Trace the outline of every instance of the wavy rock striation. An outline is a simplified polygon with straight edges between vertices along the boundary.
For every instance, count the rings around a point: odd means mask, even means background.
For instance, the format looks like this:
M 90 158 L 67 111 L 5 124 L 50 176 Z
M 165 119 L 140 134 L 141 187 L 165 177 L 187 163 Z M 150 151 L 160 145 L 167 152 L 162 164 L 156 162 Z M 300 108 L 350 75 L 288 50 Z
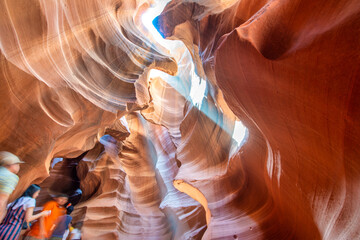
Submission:
M 142 23 L 141 16 L 150 7 L 166 3 L 161 1 L 88 0 L 62 1 L 20 0 L 16 1 L 2 0 L 0 4 L 0 107 L 1 122 L 0 149 L 14 152 L 27 162 L 21 168 L 20 181 L 13 198 L 21 193 L 29 184 L 42 182 L 43 191 L 38 200 L 39 206 L 57 192 L 65 192 L 72 195 L 71 201 L 76 205 L 74 220 L 83 222 L 83 239 L 356 239 L 360 238 L 358 202 L 360 198 L 359 186 L 360 100 L 360 46 L 358 42 L 360 35 L 360 3 L 355 0 L 324 1 L 292 0 L 170 1 L 154 23 L 169 44 L 163 46 Z M 235 137 L 240 119 L 246 125 L 249 135 L 245 144 Z
M 356 179 L 359 174 L 358 148 L 354 147 L 358 144 L 359 121 L 355 120 L 359 113 L 358 103 L 359 55 L 359 46 L 357 42 L 359 35 L 359 3 L 355 1 L 339 1 L 335 4 L 324 1 L 313 2 L 307 1 L 240 1 L 222 13 L 214 14 L 200 19 L 198 11 L 206 5 L 201 2 L 183 4 L 176 2 L 158 18 L 159 25 L 169 28 L 159 28 L 169 36 L 193 28 L 197 29 L 196 35 L 189 40 L 199 47 L 204 63 L 210 61 L 213 65 L 217 86 L 221 89 L 225 99 L 231 109 L 245 124 L 249 129 L 250 138 L 241 152 L 249 157 L 259 156 L 253 160 L 259 164 L 257 168 L 245 169 L 246 159 L 242 159 L 244 176 L 247 181 L 247 187 L 260 188 L 253 203 L 242 209 L 259 226 L 261 234 L 246 234 L 245 238 L 286 239 L 352 239 L 359 238 L 358 212 L 353 203 L 359 199 L 358 184 Z M 165 24 L 178 13 L 190 12 L 181 20 L 170 25 Z M 208 231 L 210 239 L 224 237 L 219 231 Z M 211 206 L 211 193 L 207 196 L 207 186 L 199 186 Z M 244 204 L 251 195 L 237 201 L 240 205 Z M 251 178 L 251 174 L 256 174 L 257 181 Z M 258 201 L 258 211 L 249 211 L 257 206 Z M 238 228 L 246 225 L 239 223 Z M 187 27 L 184 22 L 190 23 Z

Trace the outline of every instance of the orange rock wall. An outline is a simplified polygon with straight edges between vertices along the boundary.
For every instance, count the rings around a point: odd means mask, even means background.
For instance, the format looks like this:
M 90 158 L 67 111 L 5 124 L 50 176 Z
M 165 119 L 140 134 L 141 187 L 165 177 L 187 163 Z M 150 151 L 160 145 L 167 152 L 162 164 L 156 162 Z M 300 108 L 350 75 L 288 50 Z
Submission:
M 54 190 L 72 194 L 79 186 L 82 192 L 74 214 L 75 221 L 84 221 L 83 239 L 358 239 L 360 234 L 358 202 L 360 198 L 359 186 L 360 100 L 360 22 L 358 1 L 257 0 L 225 1 L 171 1 L 154 23 L 165 37 L 185 43 L 176 57 L 159 45 L 141 25 L 140 14 L 150 6 L 150 2 L 126 1 L 72 1 L 2 0 L 0 4 L 0 78 L 1 150 L 11 151 L 26 161 L 20 172 L 20 181 L 13 198 L 32 183 L 40 183 L 51 174 L 42 184 L 43 192 L 37 203 L 45 202 Z M 200 104 L 194 104 L 190 95 L 195 72 L 206 84 L 207 90 Z M 249 130 L 247 142 L 238 150 L 232 135 L 235 123 L 239 118 Z M 155 68 L 176 76 L 151 77 L 150 69 Z M 51 160 L 56 157 L 64 157 L 63 161 L 51 167 Z M 59 186 L 59 182 L 73 187 Z
M 199 18 L 205 11 L 202 1 L 192 4 L 175 1 L 165 9 L 157 21 L 159 29 L 166 35 L 181 39 L 185 31 L 192 32 L 196 29 L 195 34 L 187 37 L 186 43 L 199 46 L 203 64 L 208 76 L 215 75 L 216 82 L 230 108 L 245 124 L 249 129 L 249 140 L 241 151 L 246 157 L 241 160 L 245 168 L 243 172 L 250 195 L 238 200 L 237 204 L 241 205 L 254 198 L 254 203 L 242 209 L 258 226 L 261 231 L 247 234 L 245 229 L 240 237 L 275 239 L 354 239 L 359 237 L 358 228 L 358 211 L 353 202 L 359 197 L 357 178 L 359 172 L 357 143 L 358 144 L 359 121 L 355 119 L 359 112 L 358 88 L 359 70 L 359 5 L 357 1 L 339 1 L 335 4 L 325 1 L 312 2 L 308 1 L 239 1 L 226 11 Z M 205 237 L 220 239 L 224 238 L 224 232 L 207 230 Z M 213 192 L 220 193 L 216 189 L 207 194 L 209 187 L 204 183 L 198 187 L 210 201 Z M 253 158 L 255 167 L 246 169 L 247 157 Z M 258 189 L 257 194 L 251 195 L 251 188 Z M 258 210 L 248 211 L 258 203 Z M 237 224 L 239 229 L 247 224 Z M 211 225 L 216 228 L 216 220 Z M 228 182 L 229 188 L 234 183 Z M 349 227 L 350 222 L 355 225 Z M 175 17 L 178 13 L 181 17 Z

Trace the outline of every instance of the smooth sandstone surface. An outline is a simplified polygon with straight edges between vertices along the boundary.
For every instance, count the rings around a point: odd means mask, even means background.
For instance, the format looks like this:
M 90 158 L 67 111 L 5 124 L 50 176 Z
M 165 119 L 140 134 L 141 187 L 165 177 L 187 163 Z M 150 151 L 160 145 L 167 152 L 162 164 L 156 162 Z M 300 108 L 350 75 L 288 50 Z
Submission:
M 74 221 L 83 223 L 83 239 L 360 239 L 360 214 L 358 204 L 360 197 L 360 43 L 360 2 L 355 0 L 324 1 L 294 0 L 228 0 L 170 1 L 154 21 L 154 25 L 175 47 L 169 49 L 160 43 L 142 23 L 141 16 L 150 8 L 164 1 L 78 0 L 74 1 L 0 0 L 0 111 L 2 123 L 0 127 L 0 148 L 14 153 L 27 163 L 21 165 L 20 180 L 12 200 L 33 183 L 40 183 L 43 190 L 37 201 L 39 206 L 59 192 L 67 193 L 75 206 Z M 234 134 L 238 121 L 242 121 L 248 130 L 244 145 L 236 141 Z M 155 74 L 152 68 L 164 72 Z

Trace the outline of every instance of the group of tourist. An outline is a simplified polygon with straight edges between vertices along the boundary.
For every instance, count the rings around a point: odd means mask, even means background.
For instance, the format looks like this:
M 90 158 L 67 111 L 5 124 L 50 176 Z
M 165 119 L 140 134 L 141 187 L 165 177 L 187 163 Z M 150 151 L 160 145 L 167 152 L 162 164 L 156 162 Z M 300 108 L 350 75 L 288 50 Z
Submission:
M 70 215 L 74 208 L 68 202 L 68 196 L 65 194 L 60 194 L 55 197 L 44 205 L 43 209 L 40 213 L 34 214 L 34 209 L 36 205 L 36 199 L 40 192 L 40 187 L 33 183 L 18 199 L 8 204 L 9 197 L 15 188 L 19 179 L 16 174 L 19 172 L 21 161 L 17 156 L 9 152 L 0 151 L 0 236 L 0 240 L 18 240 L 21 236 L 25 240 L 42 240 L 46 239 L 53 240 L 69 240 L 67 239 L 77 240 L 81 240 L 80 223 L 74 226 L 71 225 L 72 218 Z

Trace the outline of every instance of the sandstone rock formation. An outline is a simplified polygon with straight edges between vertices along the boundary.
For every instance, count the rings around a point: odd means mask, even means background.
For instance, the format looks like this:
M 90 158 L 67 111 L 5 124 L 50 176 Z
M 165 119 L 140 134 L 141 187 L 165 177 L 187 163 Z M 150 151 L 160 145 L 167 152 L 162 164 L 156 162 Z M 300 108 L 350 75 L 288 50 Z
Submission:
M 231 109 L 249 128 L 250 138 L 257 138 L 266 154 L 262 156 L 265 165 L 255 170 L 264 180 L 263 186 L 267 189 L 274 220 L 284 221 L 280 224 L 273 224 L 269 230 L 279 228 L 264 238 L 271 239 L 276 238 L 325 239 L 354 239 L 359 237 L 358 226 L 349 227 L 350 222 L 354 223 L 358 221 L 357 207 L 353 207 L 353 200 L 358 199 L 357 184 L 354 180 L 358 174 L 358 150 L 352 146 L 357 145 L 357 133 L 359 129 L 359 121 L 355 120 L 358 113 L 358 86 L 359 66 L 359 46 L 358 42 L 359 32 L 359 7 L 358 2 L 338 2 L 335 6 L 327 2 L 291 1 L 275 1 L 264 4 L 259 1 L 242 1 L 223 13 L 207 17 L 198 21 L 193 18 L 182 20 L 173 28 L 165 31 L 176 34 L 187 20 L 193 26 L 197 26 L 200 40 L 194 43 L 199 45 L 206 58 L 215 55 L 214 67 L 217 83 Z M 258 213 L 253 216 L 256 222 L 261 222 L 272 214 L 262 215 Z M 182 12 L 190 7 L 194 9 L 202 9 L 197 5 L 188 6 L 178 5 Z M 257 148 L 255 144 L 248 142 L 245 147 Z M 162 22 L 167 20 L 165 11 Z M 318 9 L 319 13 L 315 14 L 314 9 Z M 214 25 L 219 27 L 213 31 Z M 170 9 L 176 13 L 176 8 Z
M 82 0 L 71 1 L 1 0 L 0 5 L 0 38 L 1 56 L 0 113 L 2 117 L 0 148 L 18 154 L 26 163 L 21 167 L 20 180 L 13 199 L 31 183 L 42 183 L 43 191 L 38 200 L 39 206 L 57 191 L 72 195 L 71 201 L 76 205 L 74 220 L 83 222 L 83 239 L 360 239 L 359 209 L 360 135 L 360 2 L 355 0 L 324 1 L 291 0 L 228 0 L 170 1 L 154 23 L 169 45 L 160 43 L 144 25 L 141 18 L 148 9 L 166 3 L 166 1 Z M 245 144 L 234 137 L 240 120 L 249 130 Z

